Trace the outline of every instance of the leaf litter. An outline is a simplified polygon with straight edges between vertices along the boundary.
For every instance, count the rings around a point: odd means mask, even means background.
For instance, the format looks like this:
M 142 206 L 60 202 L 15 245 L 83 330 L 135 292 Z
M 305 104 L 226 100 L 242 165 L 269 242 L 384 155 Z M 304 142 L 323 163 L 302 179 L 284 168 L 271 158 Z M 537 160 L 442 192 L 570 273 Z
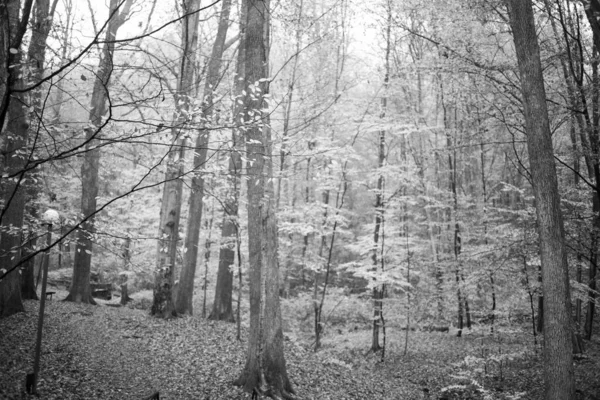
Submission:
M 186 317 L 169 320 L 154 319 L 144 310 L 78 304 L 59 301 L 48 301 L 46 306 L 39 389 L 41 399 L 58 400 L 83 399 L 142 399 L 159 390 L 161 399 L 250 399 L 250 395 L 232 384 L 243 368 L 247 345 L 244 329 L 241 341 L 236 340 L 236 324 L 206 320 L 199 317 Z M 309 346 L 309 340 L 302 341 L 292 335 L 286 336 L 285 353 L 289 374 L 299 399 L 314 400 L 392 399 L 543 399 L 543 381 L 540 355 L 523 352 L 523 338 L 504 343 L 504 356 L 484 354 L 483 338 L 479 349 L 475 339 L 460 338 L 444 333 L 413 333 L 409 355 L 403 356 L 402 341 L 395 337 L 390 343 L 385 362 L 379 362 L 379 356 L 365 352 L 365 343 L 369 343 L 369 331 L 354 331 L 324 336 L 323 349 L 315 353 Z M 0 320 L 0 400 L 36 398 L 23 394 L 25 375 L 32 371 L 38 311 L 38 301 L 25 301 L 26 312 Z M 576 361 L 576 376 L 582 399 L 595 399 L 600 393 L 597 372 L 600 368 L 599 344 L 591 341 L 585 357 Z M 521 355 L 513 358 L 509 355 L 519 351 Z M 495 344 L 486 345 L 485 349 L 493 349 Z
M 236 324 L 204 320 L 198 317 L 186 317 L 169 320 L 155 319 L 142 310 L 79 304 L 59 301 L 47 301 L 44 323 L 40 379 L 37 386 L 42 399 L 54 400 L 85 399 L 141 399 L 159 390 L 161 399 L 249 399 L 251 396 L 232 384 L 243 368 L 246 350 L 246 339 L 243 332 L 241 341 L 236 340 Z M 349 368 L 341 362 L 337 363 L 324 360 L 322 355 L 287 339 L 285 353 L 289 374 L 299 399 L 311 399 L 418 398 L 410 395 L 409 390 L 419 391 L 416 386 L 396 381 L 391 393 L 383 394 L 381 382 L 376 382 L 370 374 Z M 30 397 L 23 394 L 25 375 L 32 371 L 38 311 L 38 301 L 25 301 L 26 312 L 0 320 L 0 399 L 26 399 Z

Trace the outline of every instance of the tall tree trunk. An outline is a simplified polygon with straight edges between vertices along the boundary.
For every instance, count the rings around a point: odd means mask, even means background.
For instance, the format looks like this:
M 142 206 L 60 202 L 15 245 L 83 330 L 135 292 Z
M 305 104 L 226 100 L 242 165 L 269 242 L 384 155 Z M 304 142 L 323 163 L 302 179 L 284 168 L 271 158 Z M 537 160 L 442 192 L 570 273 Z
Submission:
M 542 268 L 542 286 L 544 297 L 544 315 L 545 399 L 550 400 L 575 399 L 574 373 L 571 336 L 571 304 L 566 251 L 564 241 L 564 232 L 549 122 L 539 48 L 536 33 L 531 0 L 507 0 L 510 24 L 512 29 L 519 69 L 523 101 L 529 158 L 535 198 Z
M 248 224 L 250 267 L 250 328 L 246 364 L 236 383 L 249 392 L 257 391 L 262 392 L 261 385 L 266 384 L 266 393 L 272 397 L 290 398 L 293 391 L 287 372 L 283 349 L 283 338 L 279 297 L 279 276 L 277 254 L 277 224 L 274 205 L 272 174 L 272 151 L 268 113 L 264 112 L 265 104 L 264 95 L 268 93 L 268 83 L 269 5 L 268 1 L 254 0 L 246 0 L 242 3 L 246 13 L 245 46 L 245 74 L 246 94 L 244 98 L 244 116 L 247 145 L 248 162 L 247 166 L 248 178 Z M 256 116 L 262 117 L 258 122 Z
M 456 170 L 455 157 L 449 154 L 448 159 L 450 170 L 450 187 L 453 197 L 453 202 L 454 206 L 453 211 L 455 223 L 454 224 L 453 246 L 454 260 L 456 265 L 455 268 L 455 273 L 458 307 L 458 312 L 457 316 L 458 328 L 457 337 L 462 336 L 462 330 L 464 326 L 464 314 L 465 310 L 464 308 L 465 304 L 462 290 L 460 265 L 461 239 L 460 226 L 458 220 L 458 209 L 456 187 Z
M 263 221 L 263 230 L 262 241 L 267 244 L 263 246 L 265 274 L 264 284 L 265 288 L 264 297 L 263 329 L 264 335 L 262 342 L 263 350 L 263 365 L 266 382 L 268 388 L 267 392 L 287 398 L 294 393 L 292 386 L 287 374 L 286 362 L 284 356 L 282 320 L 280 302 L 280 278 L 278 256 L 278 230 L 276 214 L 273 178 L 272 143 L 270 128 L 267 125 L 266 134 L 266 155 L 265 160 L 266 174 L 265 183 L 266 211 Z
M 242 161 L 239 150 L 240 146 L 237 132 L 233 134 L 233 138 L 234 144 L 229 157 L 229 172 L 228 176 L 229 190 L 225 203 L 223 219 L 221 231 L 221 237 L 219 255 L 219 266 L 213 308 L 208 319 L 234 322 L 232 303 L 233 289 L 233 268 L 235 261 L 235 255 L 238 231 L 238 202 L 240 190 Z
M 167 159 L 167 165 L 163 190 L 160 215 L 157 249 L 157 261 L 153 294 L 153 304 L 151 308 L 151 315 L 161 318 L 169 318 L 177 314 L 174 296 L 174 281 L 176 264 L 183 185 L 183 177 L 186 148 L 187 126 L 192 120 L 190 113 L 191 98 L 193 94 L 194 84 L 194 69 L 198 43 L 198 27 L 200 0 L 185 0 L 183 4 L 182 45 L 183 51 L 175 100 L 176 109 L 171 130 L 171 145 Z M 189 250 L 197 250 L 198 238 Z M 193 292 L 193 276 L 191 284 Z
M 236 100 L 232 106 L 233 123 L 231 144 L 228 154 L 227 194 L 224 201 L 223 220 L 221 230 L 218 273 L 213 308 L 208 319 L 234 321 L 232 304 L 233 288 L 233 268 L 236 252 L 239 247 L 239 227 L 238 214 L 241 183 L 242 164 L 241 153 L 244 147 L 240 136 L 240 127 L 243 123 L 243 106 Z M 244 74 L 245 50 L 244 38 L 245 26 L 245 7 L 242 6 L 239 27 L 239 41 L 234 88 L 236 99 L 241 98 L 245 86 L 242 78 Z M 241 323 L 239 314 L 240 292 L 238 292 L 237 322 L 238 332 Z M 239 291 L 241 291 L 241 262 L 238 266 Z
M 25 94 L 12 91 L 25 88 L 21 54 L 22 31 L 24 33 L 31 7 L 31 1 L 27 2 L 23 11 L 24 17 L 20 21 L 19 16 L 21 5 L 19 0 L 8 0 L 3 3 L 0 12 L 0 39 L 2 39 L 0 54 L 2 86 L 0 90 L 1 99 L 0 108 L 0 135 L 1 163 L 0 194 L 2 201 L 2 207 L 0 215 L 0 317 L 6 317 L 18 312 L 24 311 L 21 295 L 21 285 L 20 274 L 15 271 L 20 258 L 23 220 L 25 207 L 24 168 L 28 161 L 27 141 L 29 124 L 26 107 L 27 101 Z M 16 52 L 8 51 L 16 48 Z
M 63 65 L 68 62 L 67 58 L 71 42 L 73 25 L 74 25 L 73 0 L 66 0 L 64 3 L 64 23 L 61 30 L 62 38 L 60 62 Z M 64 73 L 59 75 L 56 84 L 55 94 L 51 108 L 51 119 L 53 123 L 57 123 L 60 121 L 62 105 L 63 104 L 65 92 L 64 87 L 65 82 Z
M 318 298 L 317 285 L 315 284 L 314 302 L 315 312 L 315 332 L 316 336 L 315 341 L 315 352 L 320 346 L 320 336 L 322 333 L 322 313 L 330 277 L 333 259 L 333 251 L 339 223 L 339 215 L 344 205 L 345 197 L 348 190 L 347 169 L 347 161 L 342 169 L 342 176 L 341 191 L 338 190 L 335 203 L 335 207 L 336 211 L 333 219 L 334 221 L 331 231 L 331 235 L 325 267 L 325 273 L 323 281 L 323 288 L 321 292 L 320 299 Z M 319 258 L 322 259 L 324 255 L 323 251 L 325 247 L 325 237 L 323 236 L 319 254 Z M 330 202 L 328 198 L 326 202 Z M 315 283 L 317 282 L 315 278 Z
M 487 184 L 485 171 L 486 167 L 485 155 L 484 138 L 482 133 L 480 143 L 480 153 L 482 194 L 483 214 L 484 242 L 487 247 L 488 243 L 488 228 L 487 211 L 488 206 L 487 201 Z M 492 302 L 491 309 L 491 325 L 490 329 L 491 333 L 494 333 L 494 329 L 497 305 L 496 300 L 496 290 L 494 269 L 489 269 L 489 277 L 490 281 Z M 479 129 L 481 129 L 480 123 L 479 125 Z
M 132 300 L 129 296 L 128 286 L 128 282 L 129 276 L 127 272 L 130 268 L 131 262 L 131 244 L 132 240 L 130 236 L 128 235 L 125 240 L 123 246 L 122 259 L 123 257 L 123 270 L 120 276 L 120 283 L 121 295 L 120 304 L 125 305 Z
M 91 107 L 89 117 L 90 125 L 84 129 L 86 142 L 83 162 L 81 168 L 82 185 L 81 206 L 81 213 L 85 220 L 78 231 L 71 287 L 68 295 L 65 300 L 69 301 L 96 304 L 91 295 L 90 280 L 91 263 L 93 250 L 93 242 L 95 231 L 95 216 L 97 205 L 99 168 L 100 164 L 100 148 L 101 132 L 104 127 L 103 117 L 107 111 L 108 87 L 113 69 L 114 40 L 121 25 L 125 22 L 132 4 L 132 0 L 127 0 L 120 11 L 118 8 L 121 2 L 117 0 L 111 0 L 109 10 L 109 21 L 106 34 L 106 41 L 103 46 L 92 94 Z
M 314 321 L 315 343 L 315 351 L 319 349 L 321 345 L 320 339 L 323 330 L 323 326 L 321 322 L 320 310 L 318 296 L 318 291 L 320 274 L 322 267 L 320 264 L 319 266 L 314 272 L 313 301 Z M 323 260 L 324 251 L 326 244 L 326 233 L 328 218 L 329 202 L 330 194 L 329 190 L 325 190 L 322 194 L 322 202 L 324 210 L 323 212 L 322 231 L 318 255 L 319 260 Z M 330 171 L 326 163 L 323 168 Z
M 457 300 L 457 325 L 458 327 L 457 336 L 461 337 L 464 326 L 465 308 L 465 302 L 462 290 L 461 277 L 462 273 L 460 268 L 461 264 L 460 255 L 462 248 L 460 227 L 458 213 L 457 180 L 456 167 L 456 147 L 452 140 L 452 135 L 446 130 L 446 146 L 448 153 L 448 183 L 453 202 L 453 208 L 448 210 L 448 221 L 449 225 L 454 219 L 452 251 L 454 256 L 455 270 L 455 276 Z M 450 117 L 444 102 L 443 89 L 442 87 L 442 100 L 444 127 L 448 131 L 450 128 Z M 457 124 L 456 117 L 456 105 L 454 105 L 454 122 L 455 129 Z
M 384 221 L 384 191 L 385 179 L 382 168 L 386 165 L 386 129 L 379 130 L 378 155 L 378 163 L 379 175 L 377 183 L 377 187 L 375 203 L 375 224 L 373 236 L 372 262 L 374 270 L 379 269 L 380 262 L 378 254 L 380 238 Z M 387 108 L 387 100 L 390 72 L 391 36 L 392 12 L 391 5 L 391 1 L 388 0 L 386 7 L 386 29 L 385 34 L 386 39 L 385 58 L 385 72 L 383 85 L 384 93 L 380 101 L 381 108 L 379 118 L 383 120 L 386 118 Z M 376 352 L 382 349 L 379 342 L 379 337 L 380 325 L 383 320 L 383 301 L 385 285 L 377 283 L 373 290 L 373 300 L 374 304 L 373 317 L 372 337 L 370 350 Z M 380 254 L 383 256 L 383 249 Z
M 30 81 L 36 83 L 43 78 L 46 45 L 46 41 L 52 24 L 52 17 L 58 0 L 53 0 L 51 8 L 49 0 L 37 0 L 35 6 L 32 21 L 31 41 L 28 50 L 27 60 L 31 74 Z M 37 300 L 38 298 L 35 288 L 34 271 L 34 259 L 32 258 L 23 264 L 21 277 L 22 285 L 22 295 L 23 299 L 32 299 Z M 33 107 L 33 118 L 31 120 L 31 131 L 36 131 L 39 126 L 36 122 L 41 120 L 43 111 L 41 107 L 41 89 L 39 88 L 31 93 L 30 103 Z M 31 254 L 36 243 L 35 235 L 31 231 L 22 237 L 29 236 L 23 244 L 23 248 L 26 254 Z M 39 189 L 38 185 L 33 184 L 28 187 L 26 195 L 29 198 L 35 198 Z M 35 209 L 31 213 L 33 214 L 37 213 Z
M 204 179 L 201 170 L 206 162 L 208 149 L 209 129 L 212 124 L 214 101 L 213 103 L 214 92 L 220 83 L 222 58 L 228 29 L 231 4 L 231 0 L 223 0 L 216 37 L 208 67 L 203 94 L 204 101 L 202 105 L 201 122 L 202 126 L 198 134 L 195 146 L 193 162 L 194 172 L 192 178 L 189 205 L 189 212 L 185 242 L 185 254 L 179 282 L 179 288 L 176 301 L 176 311 L 180 314 L 192 314 L 192 304 L 195 274 L 197 261 L 199 235 L 202 215 L 204 192 Z M 231 299 L 229 302 L 231 310 Z
M 598 15 L 600 4 L 597 0 L 587 0 L 583 2 L 587 18 L 593 33 L 593 48 L 591 60 L 592 72 L 591 109 L 591 118 L 588 106 L 589 102 L 587 98 L 589 91 L 585 86 L 583 74 L 574 72 L 578 70 L 583 72 L 584 56 L 578 49 L 582 49 L 579 32 L 576 37 L 568 31 L 568 25 L 573 25 L 572 20 L 565 21 L 563 9 L 560 2 L 556 3 L 566 45 L 565 47 L 567 58 L 561 58 L 563 72 L 572 108 L 576 111 L 574 117 L 580 130 L 579 134 L 589 177 L 595 184 L 595 189 L 592 195 L 592 199 L 594 219 L 590 239 L 590 265 L 588 286 L 590 299 L 594 299 L 596 295 L 596 276 L 600 222 L 600 163 L 598 158 L 600 153 L 599 124 L 600 119 L 599 106 L 599 99 L 598 52 L 600 44 L 600 35 Z M 593 321 L 595 303 L 589 300 L 584 330 L 585 337 L 591 340 L 591 328 Z M 576 320 L 581 318 L 580 302 L 578 299 L 576 311 Z M 558 36 L 553 17 L 550 19 L 556 36 Z M 546 9 L 550 15 L 551 9 L 549 2 L 545 1 Z M 558 51 L 563 51 L 561 43 L 557 37 Z M 578 266 L 577 279 L 580 280 L 581 276 L 580 266 Z M 573 40 L 579 41 L 576 46 L 570 45 Z M 580 30 L 578 24 L 576 29 Z
M 238 218 L 239 197 L 240 193 L 242 163 L 240 151 L 239 134 L 237 128 L 233 128 L 232 133 L 232 147 L 229 153 L 228 174 L 228 193 L 225 200 L 219 253 L 219 265 L 213 307 L 208 319 L 217 320 L 222 320 L 230 322 L 234 322 L 232 299 L 233 295 L 233 268 L 235 261 L 235 253 L 237 245 L 238 229 L 239 225 Z M 239 111 L 234 111 L 234 115 L 239 115 Z M 243 54 L 242 48 L 240 45 L 240 54 Z M 241 94 L 241 90 L 235 92 Z M 234 109 L 239 108 L 234 105 Z
M 598 69 L 599 64 L 598 59 L 598 41 L 594 40 L 594 45 L 591 64 L 592 68 L 592 128 L 589 132 L 593 161 L 594 181 L 596 184 L 596 190 L 593 194 L 593 207 L 594 217 L 592 229 L 592 234 L 589 272 L 588 289 L 588 294 L 589 298 L 586 317 L 585 328 L 585 338 L 591 341 L 597 293 L 597 275 L 598 243 L 600 239 L 600 162 L 599 158 L 600 152 L 600 141 L 599 128 L 600 116 L 599 107 L 600 83 Z M 596 38 L 596 31 L 593 36 Z
M 437 307 L 436 308 L 436 318 L 438 322 L 442 320 L 444 306 L 443 285 L 443 270 L 439 259 L 435 228 L 432 214 L 429 207 L 425 205 L 424 210 L 427 228 L 427 235 L 429 240 L 431 256 L 431 260 L 433 267 L 433 276 L 435 280 L 436 298 Z M 425 180 L 425 157 L 423 153 L 423 146 L 420 145 L 419 159 L 413 152 L 413 157 L 417 165 L 418 169 L 419 182 L 422 188 L 422 193 L 425 198 L 430 198 L 428 187 Z
M 283 103 L 283 126 L 281 147 L 279 153 L 279 170 L 277 182 L 276 205 L 277 212 L 280 212 L 280 205 L 283 192 L 282 183 L 287 166 L 286 158 L 289 156 L 291 159 L 291 154 L 288 150 L 288 143 L 290 136 L 290 122 L 292 114 L 299 60 L 302 46 L 303 20 L 303 0 L 300 0 L 297 6 L 298 11 L 294 18 L 296 25 L 295 46 L 292 65 L 288 85 L 288 91 Z M 293 264 L 294 253 L 292 247 L 287 253 L 285 264 L 283 262 L 285 268 L 283 286 L 283 296 L 288 299 L 290 286 L 289 277 L 291 268 Z M 292 161 L 293 169 L 291 177 L 294 184 L 290 185 L 288 177 L 286 180 L 292 210 L 295 205 L 295 174 L 297 166 Z M 291 244 L 293 241 L 293 234 L 289 232 L 288 237 Z M 293 224 L 297 221 L 293 216 L 289 222 Z
M 381 229 L 384 218 L 384 201 L 383 197 L 384 177 L 381 171 L 377 183 L 377 189 L 375 205 L 375 225 L 373 237 L 372 262 L 375 270 L 379 269 L 379 258 L 378 254 Z M 379 333 L 383 303 L 383 294 L 384 290 L 383 285 L 378 284 L 373 290 L 373 300 L 374 304 L 373 317 L 372 338 L 370 350 L 374 352 L 381 350 L 379 342 Z M 379 131 L 379 155 L 378 153 L 379 162 L 378 166 L 380 170 L 384 166 L 385 160 L 385 130 Z M 384 96 L 382 103 L 387 100 Z
M 204 263 L 204 276 L 203 297 L 202 318 L 206 318 L 206 299 L 208 278 L 208 268 L 210 261 L 211 256 L 212 238 L 212 230 L 214 218 L 214 212 L 215 208 L 214 203 L 214 196 L 210 208 L 211 214 L 209 218 L 205 218 L 205 229 L 208 233 L 205 240 Z M 206 210 L 208 213 L 208 205 Z
M 582 0 L 587 18 L 591 28 L 592 28 L 594 45 L 596 48 L 600 49 L 600 20 L 598 17 L 600 13 L 600 0 Z
M 24 93 L 16 93 L 13 91 L 24 88 L 21 60 L 22 58 L 20 50 L 30 17 L 33 0 L 26 0 L 22 6 L 21 0 L 5 0 L 1 3 L 2 9 L 0 20 L 2 23 L 0 26 L 0 59 L 1 63 L 0 70 L 0 129 L 5 128 L 6 118 L 9 112 L 9 108 L 13 98 L 19 99 L 19 96 L 24 96 Z M 5 129 L 0 136 L 0 147 L 5 146 L 4 141 L 4 137 L 7 131 Z M 20 102 L 20 107 L 24 104 Z M 7 157 L 3 153 L 2 157 Z M 0 165 L 1 169 L 5 165 Z
M 32 74 L 31 79 L 36 83 L 41 81 L 43 77 L 46 48 L 46 42 L 52 25 L 52 21 L 58 0 L 52 0 L 52 5 L 49 0 L 36 0 L 33 16 L 32 23 L 31 42 L 28 51 L 28 63 Z M 41 102 L 42 98 L 40 89 L 35 89 L 32 95 L 32 104 L 37 118 L 41 118 L 43 110 Z
M 301 256 L 302 263 L 300 272 L 301 276 L 302 288 L 306 287 L 306 269 L 307 261 L 306 257 L 309 245 L 310 233 L 306 232 L 303 236 L 303 242 Z M 309 155 L 307 158 L 305 181 L 304 204 L 307 208 L 310 201 L 311 175 L 311 161 L 312 157 Z M 311 151 L 314 147 L 314 143 L 311 139 L 308 142 L 308 150 Z

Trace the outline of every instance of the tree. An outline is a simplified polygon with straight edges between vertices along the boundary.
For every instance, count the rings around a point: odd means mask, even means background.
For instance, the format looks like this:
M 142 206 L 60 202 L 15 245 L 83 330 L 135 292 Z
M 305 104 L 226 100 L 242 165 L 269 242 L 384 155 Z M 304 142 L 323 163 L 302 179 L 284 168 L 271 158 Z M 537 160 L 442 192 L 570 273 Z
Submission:
M 558 185 L 546 100 L 546 96 L 531 0 L 507 0 L 508 13 L 517 55 L 523 102 L 528 151 L 536 205 L 536 210 L 542 267 L 542 286 L 544 297 L 544 357 L 546 400 L 575 399 L 574 374 L 571 338 L 571 310 L 569 282 L 567 267 L 567 255 L 564 242 L 564 231 L 558 191 Z
M 598 17 L 600 10 L 600 2 L 596 0 L 583 1 L 586 15 L 593 33 L 593 44 L 591 64 L 592 70 L 592 116 L 591 120 L 585 99 L 585 91 L 580 91 L 580 106 L 575 109 L 583 109 L 582 113 L 578 113 L 576 118 L 581 132 L 582 143 L 589 144 L 584 157 L 588 168 L 588 176 L 595 182 L 592 203 L 594 217 L 590 242 L 591 253 L 589 265 L 588 296 L 587 312 L 584 327 L 585 339 L 591 340 L 593 329 L 597 290 L 598 269 L 597 265 L 598 257 L 598 245 L 600 241 L 600 146 L 600 138 L 599 131 L 600 119 L 598 118 L 599 106 L 597 95 L 599 89 L 598 72 L 599 64 L 597 57 L 600 47 L 600 21 Z M 576 311 L 578 324 L 581 318 L 581 305 L 578 299 Z M 587 131 L 588 137 L 587 143 L 582 129 L 584 120 L 588 127 Z M 581 87 L 581 80 L 574 75 L 573 79 L 568 79 L 567 84 L 576 81 Z M 577 272 L 577 280 L 581 283 L 581 268 Z M 583 64 L 583 53 L 579 62 Z M 562 8 L 559 9 L 562 18 Z M 572 93 L 568 93 L 572 99 Z M 571 90 L 571 85 L 567 88 Z M 581 118 L 581 114 L 586 118 Z
M 174 277 L 177 258 L 177 250 L 183 186 L 183 176 L 187 139 L 187 125 L 192 121 L 191 108 L 191 98 L 193 91 L 194 69 L 198 43 L 198 24 L 200 5 L 200 0 L 186 0 L 183 4 L 182 45 L 183 52 L 182 56 L 175 100 L 176 108 L 171 131 L 171 145 L 168 153 L 167 167 L 164 182 L 159 225 L 155 281 L 151 314 L 157 317 L 166 318 L 176 315 L 173 293 Z M 193 289 L 193 276 L 191 284 Z
M 24 6 L 21 18 L 19 12 L 21 8 L 21 0 L 10 0 L 0 4 L 0 59 L 1 63 L 0 72 L 1 83 L 0 92 L 0 145 L 2 157 L 0 161 L 0 194 L 2 202 L 0 217 L 0 318 L 24 311 L 21 296 L 20 274 L 14 273 L 2 277 L 16 266 L 20 258 L 21 233 L 25 207 L 24 168 L 30 156 L 27 148 L 29 125 L 26 107 L 27 101 L 25 94 L 22 90 L 25 86 L 21 53 L 21 44 L 28 23 L 32 0 L 27 1 Z
M 245 65 L 244 128 L 246 136 L 248 185 L 248 216 L 250 300 L 250 325 L 248 347 L 245 366 L 235 383 L 249 392 L 255 391 L 262 392 L 262 384 L 266 385 L 266 393 L 272 397 L 292 398 L 293 390 L 287 372 L 283 349 L 283 337 L 279 293 L 279 277 L 277 253 L 278 243 L 273 182 L 272 149 L 268 112 L 265 96 L 268 92 L 269 1 L 259 0 L 247 0 L 242 3 L 246 17 L 244 37 L 245 55 Z
M 228 164 L 227 185 L 223 208 L 223 217 L 221 229 L 221 238 L 220 242 L 218 272 L 212 311 L 209 315 L 209 319 L 214 320 L 234 321 L 232 302 L 233 292 L 233 273 L 232 268 L 235 261 L 235 249 L 240 235 L 238 216 L 242 166 L 241 153 L 242 147 L 239 129 L 238 125 L 243 124 L 243 108 L 238 101 L 234 101 L 232 106 L 233 122 L 231 146 L 228 152 Z M 241 95 L 244 88 L 244 79 L 243 81 L 245 50 L 244 38 L 245 24 L 245 8 L 241 6 L 240 24 L 239 22 L 240 32 L 234 88 L 236 100 Z
M 464 277 L 462 276 L 461 265 L 462 260 L 460 258 L 462 247 L 462 242 L 458 211 L 457 178 L 456 137 L 452 138 L 450 131 L 450 114 L 456 114 L 456 111 L 453 113 L 446 110 L 446 105 L 443 105 L 444 111 L 444 126 L 446 130 L 446 139 L 448 155 L 449 191 L 451 192 L 453 200 L 453 207 L 448 210 L 449 214 L 448 221 L 450 226 L 453 219 L 454 220 L 453 239 L 452 246 L 454 258 L 455 270 L 455 278 L 457 294 L 457 303 L 458 307 L 457 320 L 457 328 L 458 326 L 457 336 L 461 338 L 464 325 L 464 316 L 467 315 L 467 327 L 470 327 L 470 320 L 468 307 L 468 303 L 461 287 L 461 280 L 464 281 Z M 454 124 L 459 124 L 455 119 Z
M 52 25 L 52 20 L 58 0 L 53 0 L 51 5 L 49 0 L 37 0 L 35 6 L 32 21 L 32 30 L 27 59 L 31 77 L 30 81 L 35 82 L 40 82 L 43 78 L 46 48 L 46 41 Z M 31 299 L 38 300 L 35 288 L 34 277 L 34 259 L 32 258 L 22 267 L 22 295 L 24 299 Z M 33 116 L 31 126 L 32 131 L 39 131 L 39 125 L 43 115 L 41 92 L 41 88 L 38 88 L 32 92 L 30 103 L 33 105 Z M 32 252 L 37 240 L 35 235 L 31 229 L 23 249 L 23 250 L 30 253 Z M 27 197 L 35 197 L 35 192 L 39 191 L 36 184 L 35 184 Z
M 373 246 L 371 258 L 376 272 L 381 266 L 382 273 L 385 265 L 383 245 L 384 235 L 383 229 L 385 221 L 385 195 L 384 191 L 385 183 L 385 177 L 382 171 L 386 163 L 386 130 L 382 128 L 379 132 L 378 149 L 378 163 L 379 175 L 377 180 L 377 184 L 375 200 L 375 225 L 373 235 Z M 383 85 L 384 95 L 381 97 L 380 104 L 381 109 L 379 118 L 383 119 L 386 118 L 388 103 L 387 93 L 389 85 L 390 73 L 391 34 L 392 14 L 392 6 L 389 0 L 386 5 L 385 50 L 385 69 Z M 376 352 L 382 349 L 379 342 L 379 329 L 385 329 L 383 313 L 383 300 L 385 293 L 385 284 L 378 284 L 373 289 L 374 310 L 371 347 L 370 350 Z M 379 242 L 381 242 L 382 249 L 379 255 Z
M 111 0 L 109 10 L 109 19 L 106 36 L 98 66 L 91 99 L 89 118 L 89 125 L 84 129 L 85 137 L 85 151 L 81 168 L 82 185 L 81 204 L 81 214 L 85 218 L 78 232 L 71 286 L 68 296 L 65 300 L 69 301 L 96 304 L 91 294 L 90 281 L 91 264 L 95 229 L 94 223 L 97 209 L 98 185 L 98 179 L 100 164 L 100 147 L 102 132 L 108 121 L 104 119 L 107 112 L 108 88 L 113 70 L 113 58 L 117 31 L 127 19 L 133 0 Z
M 60 63 L 63 64 L 67 63 L 67 57 L 71 43 L 72 35 L 72 29 L 74 22 L 74 13 L 73 0 L 66 0 L 64 6 L 64 16 L 65 20 L 62 26 L 61 35 L 62 33 L 62 42 L 60 59 Z M 51 111 L 51 120 L 54 122 L 58 122 L 61 118 L 61 109 L 63 104 L 65 92 L 64 88 L 65 78 L 64 73 L 56 84 L 56 94 Z
M 596 278 L 600 229 L 600 164 L 598 160 L 600 151 L 600 139 L 598 134 L 600 121 L 598 118 L 599 106 L 596 96 L 598 92 L 598 62 L 596 58 L 600 41 L 600 34 L 597 16 L 600 6 L 597 0 L 583 2 L 587 18 L 592 30 L 592 50 L 588 51 L 580 33 L 579 18 L 573 16 L 570 9 L 571 5 L 557 1 L 554 8 L 545 0 L 544 4 L 550 20 L 557 46 L 557 52 L 564 52 L 567 57 L 560 57 L 561 66 L 569 105 L 572 109 L 570 138 L 573 152 L 574 187 L 578 186 L 580 181 L 586 182 L 592 191 L 591 205 L 593 218 L 589 229 L 578 229 L 584 238 L 589 235 L 589 257 L 588 308 L 583 329 L 586 339 L 591 340 L 596 294 Z M 578 283 L 582 283 L 582 257 L 588 251 L 584 248 L 577 251 L 578 262 L 576 275 Z M 576 302 L 576 321 L 581 332 L 582 302 L 579 297 Z M 587 180 L 579 169 L 581 154 L 582 153 L 587 173 Z M 580 226 L 586 226 L 580 215 L 576 215 Z M 582 67 L 589 63 L 591 67 L 591 75 Z M 562 29 L 558 30 L 558 23 Z M 586 85 L 586 80 L 591 88 Z
M 204 87 L 201 117 L 201 126 L 198 133 L 194 154 L 193 166 L 194 172 L 192 178 L 186 236 L 184 261 L 180 277 L 176 303 L 176 311 L 180 314 L 192 314 L 192 302 L 198 250 L 198 245 L 204 197 L 204 179 L 200 170 L 206 162 L 208 149 L 209 127 L 211 127 L 214 108 L 214 93 L 221 79 L 221 67 L 227 33 L 229 25 L 229 19 L 231 4 L 231 0 L 223 0 L 219 22 L 210 60 L 208 64 L 207 76 Z M 231 299 L 228 307 L 231 313 Z
M 593 36 L 594 46 L 598 49 L 600 49 L 600 22 L 599 18 L 600 8 L 600 1 L 596 0 L 583 0 L 584 7 L 586 15 L 591 27 L 593 32 Z

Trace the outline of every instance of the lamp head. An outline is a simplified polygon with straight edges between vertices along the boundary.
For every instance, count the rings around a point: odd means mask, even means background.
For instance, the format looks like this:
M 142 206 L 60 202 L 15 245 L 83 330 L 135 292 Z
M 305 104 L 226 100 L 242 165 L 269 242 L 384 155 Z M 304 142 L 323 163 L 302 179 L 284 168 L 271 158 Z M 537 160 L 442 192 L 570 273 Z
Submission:
M 60 216 L 58 212 L 56 210 L 52 209 L 48 209 L 42 216 L 42 222 L 45 224 L 55 224 L 59 222 L 60 220 Z

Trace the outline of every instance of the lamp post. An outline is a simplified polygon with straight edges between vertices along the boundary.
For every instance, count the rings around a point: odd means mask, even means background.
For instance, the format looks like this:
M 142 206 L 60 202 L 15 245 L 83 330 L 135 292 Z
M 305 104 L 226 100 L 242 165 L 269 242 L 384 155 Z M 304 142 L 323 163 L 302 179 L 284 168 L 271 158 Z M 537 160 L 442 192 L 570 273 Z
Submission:
M 37 394 L 37 386 L 39 374 L 40 358 L 42 337 L 44 313 L 45 308 L 46 294 L 47 279 L 50 255 L 49 250 L 45 250 L 42 273 L 42 284 L 38 322 L 36 346 L 35 351 L 33 373 L 27 375 L 26 382 L 26 389 L 28 393 Z M 47 247 L 50 247 L 52 240 L 52 225 L 60 220 L 59 214 L 56 210 L 50 209 L 42 215 L 42 223 L 47 226 L 46 243 Z

